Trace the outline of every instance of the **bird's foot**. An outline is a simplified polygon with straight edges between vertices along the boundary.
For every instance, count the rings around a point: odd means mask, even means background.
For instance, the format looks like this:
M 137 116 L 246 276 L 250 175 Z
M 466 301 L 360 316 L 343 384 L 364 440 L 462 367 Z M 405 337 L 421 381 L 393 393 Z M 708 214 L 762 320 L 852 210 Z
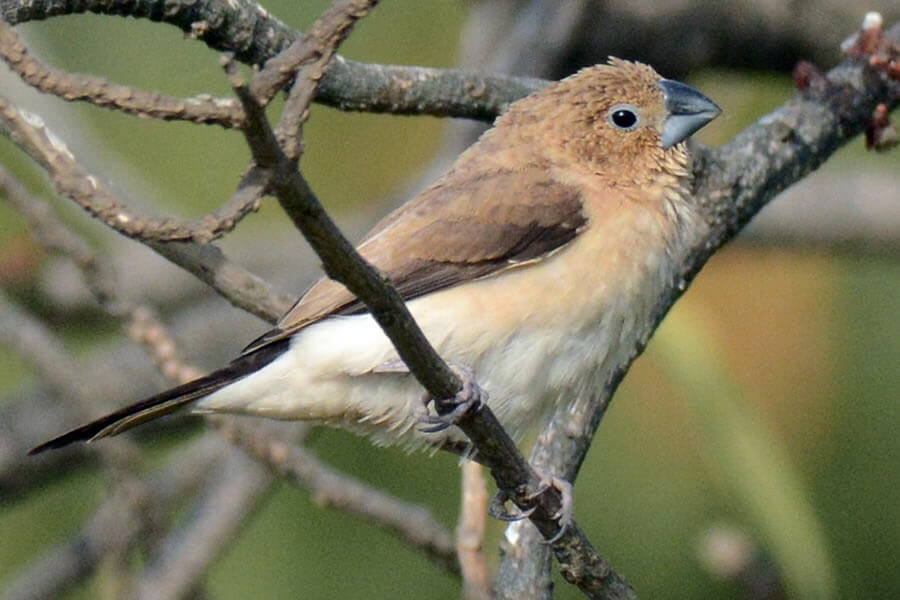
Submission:
M 503 490 L 499 490 L 490 503 L 488 507 L 488 514 L 492 517 L 496 519 L 509 522 L 516 521 L 527 518 L 536 510 L 536 506 L 524 510 L 513 504 L 509 508 L 506 503 L 511 500 Z
M 534 494 L 529 496 L 529 498 L 535 498 L 551 487 L 557 490 L 560 494 L 560 508 L 551 516 L 557 522 L 559 529 L 555 535 L 549 539 L 545 540 L 545 543 L 552 544 L 559 540 L 570 526 L 574 523 L 574 489 L 572 483 L 564 479 L 546 474 L 539 471 L 539 475 L 541 478 L 541 489 Z
M 450 366 L 460 378 L 463 384 L 461 389 L 452 400 L 442 402 L 445 406 L 450 405 L 450 410 L 442 414 L 425 416 L 419 428 L 423 433 L 435 433 L 443 431 L 456 424 L 464 416 L 478 411 L 488 398 L 488 394 L 474 381 L 474 373 L 470 368 L 456 365 Z M 425 401 L 426 405 L 433 400 L 426 395 Z
M 570 482 L 554 476 L 549 476 L 539 471 L 540 481 L 540 487 L 534 492 L 523 498 L 528 501 L 533 501 L 550 488 L 556 489 L 561 495 L 560 507 L 551 517 L 559 524 L 559 531 L 551 538 L 544 541 L 548 544 L 552 544 L 559 540 L 566 531 L 574 522 L 574 498 L 573 487 Z M 531 516 L 536 508 L 536 506 L 524 510 L 514 505 L 509 509 L 505 506 L 509 499 L 507 494 L 501 490 L 495 496 L 489 505 L 488 512 L 494 518 L 505 521 L 516 521 Z

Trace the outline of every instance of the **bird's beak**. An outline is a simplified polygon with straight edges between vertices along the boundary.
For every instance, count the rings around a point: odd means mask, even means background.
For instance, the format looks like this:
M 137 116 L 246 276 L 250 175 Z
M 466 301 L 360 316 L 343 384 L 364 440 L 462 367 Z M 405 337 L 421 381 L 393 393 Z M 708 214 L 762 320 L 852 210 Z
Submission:
M 711 121 L 721 113 L 720 107 L 704 95 L 695 89 L 677 81 L 664 79 L 658 83 L 664 94 L 665 106 L 669 113 L 663 127 L 662 138 L 662 144 L 665 150 L 684 140 Z

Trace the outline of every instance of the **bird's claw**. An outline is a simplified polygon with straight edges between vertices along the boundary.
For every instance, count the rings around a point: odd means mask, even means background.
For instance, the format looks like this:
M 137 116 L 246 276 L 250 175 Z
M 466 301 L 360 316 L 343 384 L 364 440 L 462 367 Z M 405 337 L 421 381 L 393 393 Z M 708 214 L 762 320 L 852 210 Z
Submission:
M 544 540 L 544 544 L 553 544 L 560 539 L 574 522 L 574 502 L 573 487 L 571 483 L 560 478 L 549 476 L 539 472 L 540 478 L 540 485 L 537 490 L 523 497 L 527 501 L 535 501 L 542 494 L 552 487 L 561 494 L 560 507 L 551 517 L 559 525 L 559 529 L 551 538 Z M 514 505 L 512 510 L 506 508 L 506 504 L 509 499 L 508 495 L 501 490 L 495 496 L 489 506 L 488 513 L 494 518 L 505 521 L 516 521 L 531 516 L 537 507 L 536 505 L 524 510 Z
M 493 518 L 504 521 L 511 522 L 527 518 L 534 512 L 537 506 L 523 510 L 513 504 L 511 509 L 507 508 L 506 504 L 510 499 L 501 489 L 494 497 L 491 501 L 488 507 L 488 514 Z
M 421 419 L 422 423 L 418 429 L 424 433 L 435 433 L 443 431 L 454 425 L 465 415 L 478 411 L 483 404 L 487 401 L 488 395 L 474 380 L 473 370 L 465 367 L 453 366 L 453 370 L 458 374 L 462 382 L 462 388 L 452 400 L 445 401 L 444 405 L 452 405 L 452 410 L 439 415 L 427 415 Z M 426 404 L 431 402 L 431 398 L 426 398 Z
M 544 540 L 544 544 L 553 544 L 561 538 L 570 526 L 574 525 L 574 492 L 572 484 L 568 481 L 554 476 L 550 476 L 539 471 L 538 473 L 541 479 L 541 487 L 534 493 L 526 497 L 530 500 L 535 499 L 541 494 L 551 487 L 556 489 L 560 494 L 560 508 L 552 515 L 552 519 L 556 521 L 559 526 L 559 530 L 551 538 Z

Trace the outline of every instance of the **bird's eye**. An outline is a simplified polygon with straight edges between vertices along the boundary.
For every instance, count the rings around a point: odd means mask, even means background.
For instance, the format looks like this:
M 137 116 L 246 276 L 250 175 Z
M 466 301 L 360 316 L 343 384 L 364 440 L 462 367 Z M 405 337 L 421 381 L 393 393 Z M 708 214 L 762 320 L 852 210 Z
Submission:
M 609 110 L 607 119 L 612 125 L 621 130 L 628 131 L 633 130 L 640 121 L 639 111 L 633 106 L 625 104 L 621 104 L 613 107 Z

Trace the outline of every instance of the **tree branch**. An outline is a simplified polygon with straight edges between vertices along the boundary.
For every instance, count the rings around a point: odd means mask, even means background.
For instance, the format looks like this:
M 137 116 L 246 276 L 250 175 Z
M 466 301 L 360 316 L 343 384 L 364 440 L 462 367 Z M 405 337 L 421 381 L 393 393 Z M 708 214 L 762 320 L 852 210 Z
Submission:
M 195 231 L 191 225 L 184 226 L 170 221 L 153 221 L 134 216 L 125 209 L 114 193 L 78 163 L 62 141 L 46 127 L 38 117 L 22 112 L 4 97 L 0 96 L 0 131 L 12 139 L 47 171 L 60 193 L 74 199 L 91 214 L 96 216 L 113 229 L 131 238 L 140 240 L 166 258 L 197 276 L 235 305 L 271 322 L 277 320 L 292 303 L 292 299 L 277 294 L 268 283 L 227 260 L 215 245 L 190 242 L 166 243 L 157 240 L 161 238 L 171 240 L 183 235 L 189 239 Z
M 231 98 L 215 98 L 205 95 L 182 99 L 169 97 L 159 93 L 117 84 L 93 75 L 69 73 L 46 66 L 31 55 L 12 27 L 0 20 L 0 57 L 24 81 L 41 92 L 52 94 L 67 101 L 82 101 L 134 115 L 165 120 L 180 120 L 203 124 L 216 124 L 226 128 L 240 127 L 243 119 L 240 104 Z
M 54 546 L 24 572 L 17 576 L 3 594 L 2 600 L 20 600 L 57 597 L 94 573 L 101 562 L 109 556 L 124 557 L 152 521 L 169 521 L 180 501 L 195 491 L 214 469 L 209 468 L 218 463 L 222 453 L 222 440 L 215 438 L 205 437 L 189 445 L 182 457 L 169 463 L 166 468 L 144 480 L 123 486 L 104 503 L 80 532 L 71 539 Z
M 238 189 L 225 205 L 216 212 L 191 222 L 181 222 L 170 219 L 157 220 L 134 213 L 111 191 L 80 165 L 61 139 L 48 129 L 40 118 L 17 108 L 7 99 L 0 95 L 0 131 L 11 138 L 48 172 L 57 191 L 78 203 L 84 210 L 116 231 L 131 238 L 146 242 L 197 241 L 205 244 L 230 231 L 248 214 L 257 210 L 259 201 L 266 183 L 257 171 L 250 171 L 243 177 Z M 12 32 L 9 28 L 0 21 L 0 34 Z
M 183 526 L 165 536 L 158 545 L 151 560 L 134 587 L 131 597 L 141 600 L 151 600 L 159 598 L 186 598 L 198 585 L 215 560 L 228 548 L 228 543 L 242 527 L 271 488 L 274 478 L 264 467 L 253 461 L 243 453 L 232 448 L 220 448 L 226 455 L 212 484 L 190 510 L 191 516 Z M 178 453 L 184 457 L 185 449 Z
M 361 63 L 338 56 L 331 63 L 316 92 L 316 101 L 343 110 L 405 114 L 421 114 L 491 121 L 510 103 L 546 85 L 547 81 L 485 74 L 470 71 Z M 302 34 L 278 20 L 255 2 L 244 0 L 222 3 L 211 0 L 87 0 L 40 0 L 26 3 L 19 0 L 0 0 L 0 18 L 13 25 L 65 15 L 88 12 L 137 18 L 147 18 L 173 25 L 217 51 L 231 53 L 242 63 L 261 66 L 300 38 Z
M 269 466 L 289 482 L 309 489 L 319 503 L 330 505 L 361 517 L 387 529 L 408 543 L 424 552 L 434 563 L 455 574 L 459 574 L 459 564 L 456 557 L 453 536 L 424 507 L 396 498 L 353 478 L 335 471 L 323 463 L 311 452 L 299 445 L 289 442 L 277 430 L 277 423 L 251 427 L 230 419 L 221 429 L 228 439 L 253 457 Z
M 489 600 L 492 596 L 492 577 L 484 551 L 484 539 L 490 499 L 481 464 L 473 461 L 466 461 L 461 466 L 462 474 L 460 515 L 456 529 L 456 551 L 463 580 L 463 591 L 462 595 L 465 600 Z

